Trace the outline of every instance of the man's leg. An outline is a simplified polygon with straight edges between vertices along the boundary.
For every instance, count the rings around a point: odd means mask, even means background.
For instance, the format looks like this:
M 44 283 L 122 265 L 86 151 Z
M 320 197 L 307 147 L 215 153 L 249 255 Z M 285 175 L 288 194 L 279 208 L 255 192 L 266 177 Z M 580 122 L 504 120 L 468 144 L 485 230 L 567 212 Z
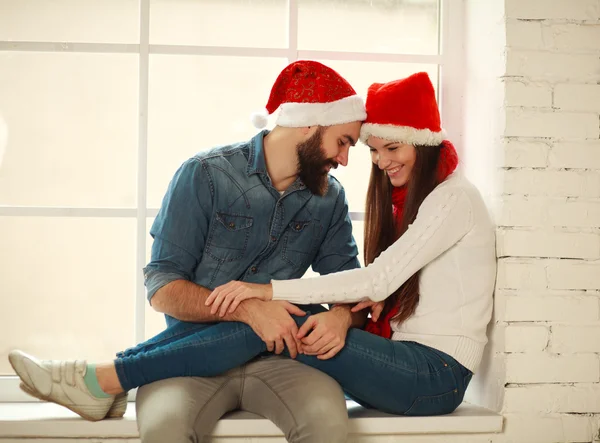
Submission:
M 227 412 L 237 408 L 240 400 L 241 384 L 240 369 L 235 369 L 222 376 L 206 378 L 192 377 L 173 378 L 159 381 L 138 388 L 136 404 L 138 426 L 142 443 L 162 443 L 166 442 L 175 443 L 196 443 L 205 441 L 219 419 Z
M 293 360 L 277 356 L 269 356 L 246 364 L 241 403 L 241 409 L 259 414 L 273 421 L 284 433 L 290 443 L 346 443 L 348 418 L 344 395 L 339 385 L 329 376 L 319 371 Z

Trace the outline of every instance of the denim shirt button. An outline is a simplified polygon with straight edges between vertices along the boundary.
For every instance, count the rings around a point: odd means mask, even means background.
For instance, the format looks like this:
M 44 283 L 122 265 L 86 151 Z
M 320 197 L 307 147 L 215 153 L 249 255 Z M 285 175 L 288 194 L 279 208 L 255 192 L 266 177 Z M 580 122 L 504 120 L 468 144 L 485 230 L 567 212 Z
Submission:
M 272 242 L 276 242 L 277 240 L 278 239 L 274 236 L 271 236 L 271 240 Z
M 252 266 L 251 268 L 251 272 L 254 274 L 255 274 L 259 271 L 258 270 L 256 266 Z
M 229 224 L 230 229 L 231 228 L 235 228 L 235 223 L 231 222 Z

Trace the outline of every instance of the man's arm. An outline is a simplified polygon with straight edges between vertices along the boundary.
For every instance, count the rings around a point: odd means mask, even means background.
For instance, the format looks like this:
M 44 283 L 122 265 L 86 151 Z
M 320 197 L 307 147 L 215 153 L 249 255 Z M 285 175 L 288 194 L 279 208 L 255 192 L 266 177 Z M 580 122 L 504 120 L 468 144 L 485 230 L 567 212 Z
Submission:
M 274 301 L 265 302 L 257 299 L 248 300 L 244 303 L 234 312 L 223 317 L 210 313 L 210 307 L 205 306 L 205 300 L 210 294 L 210 290 L 194 283 L 184 280 L 175 280 L 158 289 L 152 299 L 152 305 L 155 310 L 169 315 L 181 321 L 194 322 L 207 322 L 236 321 L 248 324 L 265 343 L 268 350 L 280 354 L 286 344 L 292 358 L 295 358 L 298 352 L 302 352 L 302 344 L 297 337 L 298 329 L 296 324 L 290 314 L 301 316 L 306 315 L 303 311 L 291 303 Z

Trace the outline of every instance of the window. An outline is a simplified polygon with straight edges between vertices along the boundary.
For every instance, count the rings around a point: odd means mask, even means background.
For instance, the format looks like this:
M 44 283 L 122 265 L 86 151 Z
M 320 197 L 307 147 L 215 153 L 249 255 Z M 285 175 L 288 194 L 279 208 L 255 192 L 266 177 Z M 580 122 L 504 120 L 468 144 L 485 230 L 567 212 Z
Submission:
M 0 350 L 0 400 L 7 400 L 6 392 L 16 392 L 17 381 L 5 357 L 10 349 L 18 347 L 42 356 L 104 360 L 112 358 L 113 353 L 155 334 L 164 327 L 163 318 L 147 306 L 141 268 L 147 263 L 151 241 L 148 231 L 170 179 L 181 162 L 199 151 L 225 143 L 247 139 L 255 133 L 248 116 L 265 105 L 274 78 L 289 61 L 314 58 L 340 71 L 363 97 L 370 82 L 386 82 L 424 69 L 438 87 L 443 113 L 450 117 L 444 93 L 459 66 L 448 30 L 453 19 L 449 8 L 450 0 L 84 0 L 0 0 L 0 111 L 9 125 L 9 141 L 0 170 Z M 364 196 L 370 168 L 368 150 L 359 145 L 351 150 L 349 167 L 334 172 L 346 187 L 357 240 L 362 251 Z M 460 121 L 443 118 L 458 128 Z

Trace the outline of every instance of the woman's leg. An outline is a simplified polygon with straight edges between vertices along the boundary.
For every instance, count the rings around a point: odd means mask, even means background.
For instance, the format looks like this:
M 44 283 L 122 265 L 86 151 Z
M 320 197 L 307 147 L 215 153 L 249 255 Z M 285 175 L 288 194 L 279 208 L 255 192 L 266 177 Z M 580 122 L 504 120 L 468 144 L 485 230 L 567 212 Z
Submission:
M 136 354 L 143 351 L 148 351 L 157 347 L 165 346 L 172 342 L 213 326 L 211 323 L 201 323 L 179 322 L 170 326 L 169 326 L 163 331 L 151 338 L 133 347 L 127 349 L 116 354 L 118 358 L 135 355 Z
M 345 346 L 333 359 L 321 360 L 313 356 L 299 355 L 297 360 L 322 371 L 336 379 L 347 393 L 362 403 L 394 414 L 425 415 L 435 415 L 451 412 L 460 404 L 471 374 L 448 355 L 419 344 L 389 340 L 357 329 L 351 329 L 348 333 Z M 250 327 L 243 323 L 217 323 L 182 336 L 161 346 L 156 346 L 116 360 L 116 370 L 122 387 L 126 390 L 161 379 L 183 376 L 214 376 L 244 364 L 266 350 L 266 346 Z M 300 326 L 306 318 L 295 318 Z
M 226 322 L 210 324 L 186 323 L 182 322 L 171 327 L 149 340 L 126 351 L 118 354 L 114 364 L 103 365 L 97 369 L 98 378 L 101 388 L 112 394 L 163 379 L 184 376 L 215 376 L 244 364 L 266 350 L 266 345 L 248 325 L 236 322 Z M 302 308 L 307 312 L 307 316 L 326 311 L 324 307 L 317 305 L 307 305 Z M 292 316 L 298 322 L 299 318 Z
M 452 412 L 462 401 L 471 373 L 449 356 L 426 346 L 411 342 L 392 341 L 357 329 L 351 329 L 348 333 L 345 346 L 336 356 L 328 360 L 319 360 L 316 356 L 298 355 L 298 361 L 325 372 L 337 381 L 348 394 L 362 404 L 395 414 L 418 415 L 438 415 Z
M 344 390 L 361 402 L 390 413 L 416 415 L 433 415 L 451 412 L 461 403 L 471 373 L 446 354 L 416 343 L 391 341 L 357 329 L 351 329 L 348 333 L 345 346 L 333 359 L 321 360 L 313 356 L 300 355 L 297 360 L 326 373 L 338 381 Z M 113 379 L 120 383 L 120 388 L 126 390 L 162 379 L 184 376 L 213 376 L 242 365 L 267 350 L 266 346 L 250 327 L 242 323 L 224 322 L 202 327 L 186 328 L 171 335 L 166 334 L 144 346 L 138 346 L 136 352 L 117 359 L 103 370 L 113 374 Z M 37 362 L 25 355 L 10 354 L 11 363 L 17 363 L 15 369 L 26 384 L 29 376 L 26 366 L 19 364 L 26 359 L 43 368 L 44 362 Z M 307 317 L 294 318 L 299 325 L 303 324 Z M 113 395 L 121 391 L 107 392 L 100 382 L 103 391 Z M 75 370 L 79 363 L 73 362 Z
M 167 341 L 160 344 L 153 343 L 147 349 L 141 348 L 134 353 L 115 359 L 114 364 L 122 390 L 127 390 L 159 380 L 169 378 L 187 376 L 215 376 L 246 363 L 266 350 L 266 345 L 247 324 L 235 322 L 221 322 L 180 335 L 176 339 Z

